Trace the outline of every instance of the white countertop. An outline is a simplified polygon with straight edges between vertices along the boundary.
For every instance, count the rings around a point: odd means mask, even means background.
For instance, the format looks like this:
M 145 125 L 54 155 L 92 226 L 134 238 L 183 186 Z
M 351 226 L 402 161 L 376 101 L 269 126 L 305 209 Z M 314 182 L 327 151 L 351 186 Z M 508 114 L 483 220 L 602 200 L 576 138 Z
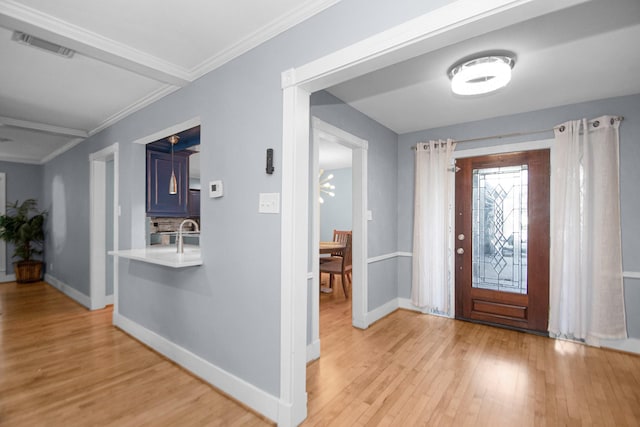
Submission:
M 158 245 L 156 246 L 150 246 L 140 249 L 136 249 L 113 251 L 109 251 L 108 254 L 124 258 L 175 268 L 181 268 L 185 267 L 198 266 L 203 264 L 201 254 L 200 247 L 192 245 L 184 245 L 184 254 L 177 253 L 175 245 L 166 246 L 164 245 Z

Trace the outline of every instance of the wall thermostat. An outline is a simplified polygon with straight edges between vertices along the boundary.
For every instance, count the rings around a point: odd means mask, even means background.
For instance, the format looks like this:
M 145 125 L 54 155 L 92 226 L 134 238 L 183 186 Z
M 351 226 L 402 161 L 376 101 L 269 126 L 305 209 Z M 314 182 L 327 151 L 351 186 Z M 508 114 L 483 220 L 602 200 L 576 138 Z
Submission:
M 209 197 L 212 198 L 218 198 L 223 196 L 223 184 L 221 180 L 217 180 L 215 181 L 210 181 L 209 184 Z

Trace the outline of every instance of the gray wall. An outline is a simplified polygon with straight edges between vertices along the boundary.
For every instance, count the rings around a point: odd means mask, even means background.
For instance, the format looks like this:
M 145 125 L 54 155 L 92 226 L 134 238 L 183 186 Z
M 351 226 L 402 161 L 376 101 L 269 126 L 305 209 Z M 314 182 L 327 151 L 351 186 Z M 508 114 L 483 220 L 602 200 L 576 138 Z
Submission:
M 333 230 L 352 230 L 352 168 L 344 168 L 340 169 L 326 170 L 323 176 L 326 177 L 333 173 L 334 177 L 330 182 L 337 188 L 333 191 L 336 196 L 332 197 L 324 193 L 321 194 L 325 203 L 320 204 L 320 241 L 333 241 Z
M 414 157 L 410 148 L 417 142 L 433 139 L 450 137 L 456 139 L 461 139 L 534 130 L 549 129 L 568 120 L 583 118 L 593 118 L 603 115 L 621 115 L 625 118 L 620 127 L 620 175 L 623 266 L 625 271 L 640 272 L 640 224 L 637 217 L 640 210 L 640 193 L 637 188 L 640 181 L 640 168 L 637 164 L 640 160 L 640 95 L 628 96 L 570 105 L 533 112 L 433 129 L 398 136 L 398 251 L 412 252 L 413 197 L 414 185 Z M 625 278 L 625 298 L 629 336 L 640 339 L 640 279 Z M 543 134 L 498 140 L 490 140 L 464 143 L 464 149 L 514 143 L 530 140 L 553 139 L 553 132 Z M 398 273 L 399 297 L 409 298 L 411 285 L 411 261 L 409 258 L 399 261 Z
M 201 241 L 204 266 L 177 270 L 133 261 L 119 261 L 119 309 L 123 315 L 234 375 L 277 397 L 280 387 L 280 215 L 257 214 L 259 192 L 281 192 L 282 91 L 280 84 L 283 71 L 306 63 L 447 3 L 442 1 L 407 0 L 400 3 L 383 0 L 344 0 L 283 34 L 246 53 L 180 90 L 129 116 L 47 163 L 42 178 L 45 202 L 57 213 L 55 222 L 68 231 L 46 244 L 56 278 L 83 293 L 89 295 L 89 154 L 116 142 L 120 143 L 120 201 L 122 210 L 119 232 L 120 250 L 144 243 L 144 147 L 132 144 L 134 140 L 197 116 L 201 117 L 202 181 L 224 179 L 225 196 L 219 199 L 203 199 L 200 212 L 204 218 Z M 395 187 L 396 148 L 394 144 L 382 150 L 370 150 L 370 165 L 379 165 L 376 176 L 370 179 L 370 198 L 376 219 L 370 224 L 369 255 L 393 252 L 396 244 L 395 209 L 386 199 Z M 395 269 L 393 275 L 376 284 L 370 292 L 369 307 L 375 307 L 396 294 Z M 276 170 L 272 176 L 264 173 L 265 148 L 274 148 Z M 359 135 L 371 141 L 370 135 Z
M 397 134 L 366 116 L 325 91 L 312 94 L 311 103 L 311 115 L 316 117 L 358 137 L 368 141 L 368 209 L 372 211 L 373 220 L 368 222 L 368 258 L 396 252 L 397 238 L 397 210 L 395 205 L 389 201 L 394 199 L 397 188 Z M 368 310 L 370 311 L 397 297 L 397 281 L 396 258 L 369 264 L 368 275 Z
M 66 153 L 55 158 L 43 166 L 43 203 L 49 210 L 49 214 L 47 226 L 48 232 L 46 244 L 47 272 L 59 280 L 86 295 L 90 295 L 89 262 L 89 212 L 89 153 L 98 150 L 92 150 L 91 141 L 87 140 Z
M 39 209 L 46 209 L 49 207 L 43 202 L 42 195 L 42 166 L 0 161 L 0 172 L 6 173 L 6 199 L 7 203 L 23 202 L 25 200 L 31 198 L 38 200 Z M 12 257 L 14 249 L 12 245 L 7 245 L 6 257 L 7 269 L 6 274 L 13 274 L 13 262 L 16 260 Z M 45 252 L 44 257 L 48 255 Z

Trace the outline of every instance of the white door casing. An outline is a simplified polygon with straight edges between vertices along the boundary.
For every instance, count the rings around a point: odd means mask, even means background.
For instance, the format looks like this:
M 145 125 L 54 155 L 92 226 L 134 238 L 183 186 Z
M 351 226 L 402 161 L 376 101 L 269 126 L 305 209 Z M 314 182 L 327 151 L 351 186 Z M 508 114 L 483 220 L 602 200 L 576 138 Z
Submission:
M 106 192 L 107 184 L 106 161 L 113 161 L 113 236 L 113 243 L 114 249 L 118 248 L 119 198 L 119 192 L 118 183 L 119 179 L 118 142 L 89 155 L 90 167 L 90 309 L 94 310 L 104 308 L 106 304 L 106 261 L 107 253 L 106 230 Z M 117 311 L 118 263 L 113 262 L 113 285 L 114 316 Z
M 367 301 L 367 224 L 366 220 L 367 206 L 367 158 L 368 142 L 313 116 L 311 121 L 313 136 L 313 142 L 312 177 L 318 177 L 319 173 L 318 156 L 318 148 L 320 139 L 325 138 L 345 146 L 352 150 L 352 218 L 353 244 L 352 322 L 353 326 L 364 329 L 369 326 L 366 319 L 368 310 Z M 313 359 L 319 357 L 319 293 L 320 279 L 318 258 L 314 256 L 312 266 L 312 313 L 311 317 L 312 343 L 317 352 L 313 355 Z M 312 197 L 313 203 L 311 254 L 319 254 L 319 233 L 320 223 L 318 197 Z M 319 195 L 319 188 L 318 179 L 312 179 L 313 185 L 312 194 Z

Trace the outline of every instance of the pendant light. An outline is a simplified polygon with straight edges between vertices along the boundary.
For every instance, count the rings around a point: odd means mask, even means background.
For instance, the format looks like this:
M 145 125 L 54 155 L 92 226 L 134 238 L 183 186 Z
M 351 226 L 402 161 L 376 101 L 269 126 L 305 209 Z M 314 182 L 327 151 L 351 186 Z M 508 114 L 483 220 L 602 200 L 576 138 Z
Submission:
M 177 182 L 174 170 L 174 145 L 179 141 L 180 137 L 176 135 L 171 135 L 168 139 L 171 145 L 171 175 L 169 185 L 169 194 L 177 194 Z

